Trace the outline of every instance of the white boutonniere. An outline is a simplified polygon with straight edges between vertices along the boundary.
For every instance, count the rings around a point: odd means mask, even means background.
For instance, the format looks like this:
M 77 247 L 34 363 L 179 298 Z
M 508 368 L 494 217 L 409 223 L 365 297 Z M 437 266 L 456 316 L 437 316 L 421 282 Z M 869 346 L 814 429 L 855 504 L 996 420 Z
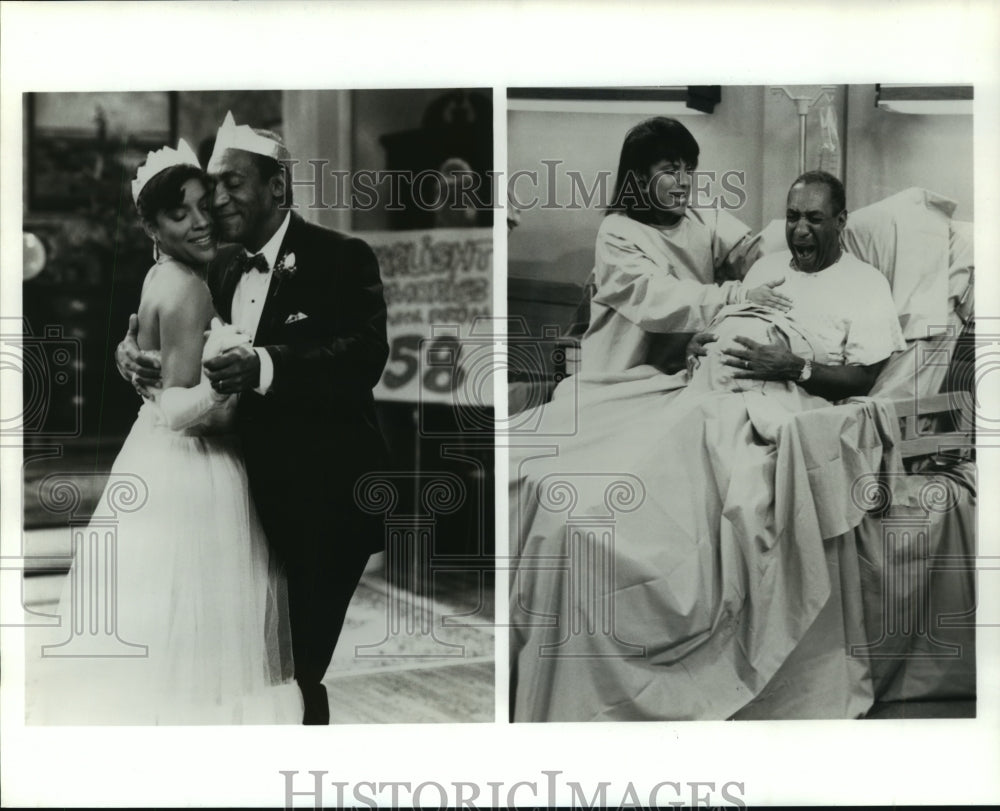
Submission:
M 274 268 L 273 273 L 280 279 L 291 278 L 297 270 L 296 265 L 296 258 L 294 252 L 289 252 L 279 258 Z

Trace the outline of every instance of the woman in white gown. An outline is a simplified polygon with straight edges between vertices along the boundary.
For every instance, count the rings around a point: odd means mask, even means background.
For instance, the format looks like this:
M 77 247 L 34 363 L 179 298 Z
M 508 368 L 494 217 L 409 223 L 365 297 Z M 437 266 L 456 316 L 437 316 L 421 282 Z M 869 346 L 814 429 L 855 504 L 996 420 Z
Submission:
M 301 698 L 292 676 L 291 648 L 283 580 L 270 558 L 252 502 L 237 439 L 231 428 L 236 396 L 217 395 L 202 374 L 202 360 L 249 339 L 216 320 L 205 272 L 216 251 L 207 180 L 189 146 L 181 140 L 177 150 L 166 148 L 150 154 L 132 186 L 142 224 L 155 243 L 157 260 L 144 281 L 139 310 L 139 347 L 161 354 L 163 388 L 147 397 L 112 469 L 108 489 L 123 477 L 138 478 L 147 495 L 144 505 L 117 518 L 117 575 L 111 580 L 119 640 L 133 646 L 146 646 L 146 655 L 120 655 L 138 648 L 105 658 L 63 658 L 51 647 L 41 670 L 38 720 L 43 723 L 179 724 L 299 723 L 302 716 Z M 85 600 L 106 598 L 85 593 L 93 581 L 81 549 L 77 549 L 60 605 L 63 638 Z

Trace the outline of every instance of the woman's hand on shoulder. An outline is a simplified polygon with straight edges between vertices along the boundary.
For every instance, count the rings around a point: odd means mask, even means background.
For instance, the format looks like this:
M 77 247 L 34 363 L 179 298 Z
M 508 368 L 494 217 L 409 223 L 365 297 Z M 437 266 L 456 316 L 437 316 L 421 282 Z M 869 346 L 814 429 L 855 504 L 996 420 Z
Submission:
M 782 278 L 770 281 L 749 290 L 747 294 L 747 300 L 755 304 L 772 308 L 782 312 L 788 312 L 793 306 L 793 300 L 775 289 L 786 281 L 783 276 Z

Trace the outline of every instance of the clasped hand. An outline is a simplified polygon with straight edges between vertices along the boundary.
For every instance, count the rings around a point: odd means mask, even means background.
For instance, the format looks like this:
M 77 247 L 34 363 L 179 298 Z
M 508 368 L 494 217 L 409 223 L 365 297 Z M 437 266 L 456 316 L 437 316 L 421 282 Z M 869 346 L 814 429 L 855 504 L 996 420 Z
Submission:
M 258 387 L 260 378 L 260 358 L 249 344 L 240 344 L 204 362 L 203 366 L 206 375 L 215 391 L 224 394 L 238 393 Z
M 251 346 L 247 343 L 238 345 L 204 362 L 203 367 L 213 389 L 221 394 L 232 394 L 259 387 L 260 371 L 260 358 Z M 138 324 L 137 315 L 131 314 L 126 335 L 116 348 L 116 364 L 123 377 L 131 382 L 138 393 L 144 397 L 150 397 L 153 390 L 162 387 L 162 370 L 158 353 L 141 350 L 137 342 Z

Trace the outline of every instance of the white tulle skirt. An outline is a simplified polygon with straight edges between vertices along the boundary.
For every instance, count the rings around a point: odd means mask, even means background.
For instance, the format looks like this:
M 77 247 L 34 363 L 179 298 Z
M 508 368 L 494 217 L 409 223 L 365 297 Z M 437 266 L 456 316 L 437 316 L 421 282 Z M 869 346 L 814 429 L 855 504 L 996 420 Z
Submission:
M 264 536 L 253 506 L 236 439 L 230 435 L 195 435 L 167 430 L 154 403 L 145 403 L 113 467 L 107 488 L 86 532 L 76 534 L 73 564 L 59 603 L 60 628 L 52 629 L 27 690 L 38 690 L 28 722 L 55 724 L 251 724 L 302 722 L 301 696 L 293 680 L 285 581 L 269 558 Z M 116 487 L 131 495 L 114 505 Z

